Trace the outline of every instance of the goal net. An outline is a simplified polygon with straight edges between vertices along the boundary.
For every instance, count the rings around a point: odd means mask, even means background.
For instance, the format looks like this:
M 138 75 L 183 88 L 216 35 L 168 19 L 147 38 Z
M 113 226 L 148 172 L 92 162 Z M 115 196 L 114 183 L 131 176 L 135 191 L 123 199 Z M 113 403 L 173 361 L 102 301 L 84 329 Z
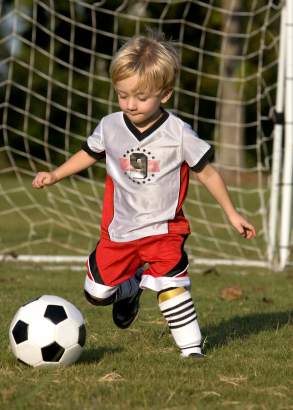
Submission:
M 194 0 L 103 0 L 97 3 L 74 0 L 48 0 L 20 1 L 0 3 L 0 85 L 1 135 L 0 158 L 1 163 L 0 196 L 0 254 L 85 256 L 91 252 L 99 238 L 105 179 L 105 162 L 99 162 L 89 169 L 60 182 L 55 186 L 36 191 L 30 185 L 37 171 L 53 170 L 75 153 L 105 115 L 119 110 L 116 94 L 107 74 L 111 58 L 125 40 L 145 30 L 145 26 L 155 27 L 177 43 L 182 65 L 172 98 L 165 107 L 191 125 L 198 135 L 214 147 L 216 154 L 212 161 L 223 177 L 236 208 L 257 228 L 257 238 L 247 241 L 232 227 L 220 207 L 191 172 L 189 192 L 184 211 L 190 223 L 192 232 L 186 246 L 190 259 L 205 260 L 245 261 L 267 264 L 267 250 L 274 115 L 279 48 L 280 18 L 283 2 L 275 0 L 211 0 L 206 2 Z

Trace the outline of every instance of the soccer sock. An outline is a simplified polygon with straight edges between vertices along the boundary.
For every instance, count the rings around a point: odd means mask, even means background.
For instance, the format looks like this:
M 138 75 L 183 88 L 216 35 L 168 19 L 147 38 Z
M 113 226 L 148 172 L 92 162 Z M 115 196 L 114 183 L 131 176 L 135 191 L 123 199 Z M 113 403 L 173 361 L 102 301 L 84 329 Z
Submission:
M 169 327 L 176 343 L 182 351 L 181 356 L 186 357 L 191 353 L 201 353 L 201 334 L 197 319 L 197 317 L 190 293 L 185 288 L 181 287 L 179 288 L 170 288 L 158 292 L 158 296 L 159 306 L 165 318 L 168 322 Z

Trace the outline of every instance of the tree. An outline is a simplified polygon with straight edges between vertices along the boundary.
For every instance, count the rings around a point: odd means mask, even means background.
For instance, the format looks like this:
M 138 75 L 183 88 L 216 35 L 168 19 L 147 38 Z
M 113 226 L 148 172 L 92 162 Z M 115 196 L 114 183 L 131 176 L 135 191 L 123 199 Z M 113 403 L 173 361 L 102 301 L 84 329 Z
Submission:
M 219 147 L 217 153 L 217 161 L 225 170 L 225 167 L 233 168 L 238 167 L 244 168 L 245 164 L 244 148 L 245 142 L 245 131 L 244 127 L 245 117 L 245 110 L 242 101 L 243 96 L 242 94 L 243 88 L 239 86 L 236 80 L 239 74 L 239 60 L 236 58 L 241 55 L 241 47 L 242 43 L 238 36 L 243 31 L 241 17 L 234 16 L 230 14 L 223 14 L 223 21 L 222 30 L 224 34 L 222 40 L 221 53 L 223 57 L 220 64 L 220 69 L 221 79 L 217 95 L 221 102 L 219 106 L 219 118 L 220 124 L 218 125 L 219 141 Z M 234 11 L 242 11 L 242 0 L 222 0 L 222 6 L 225 10 Z

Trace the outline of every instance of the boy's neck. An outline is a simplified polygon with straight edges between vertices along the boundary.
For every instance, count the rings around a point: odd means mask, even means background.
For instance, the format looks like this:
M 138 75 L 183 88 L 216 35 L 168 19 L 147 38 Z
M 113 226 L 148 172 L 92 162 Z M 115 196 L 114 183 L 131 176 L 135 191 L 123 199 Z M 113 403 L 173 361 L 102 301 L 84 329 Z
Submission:
M 136 123 L 138 124 L 132 122 L 129 117 L 128 117 L 131 123 L 142 133 L 152 126 L 163 114 L 164 113 L 164 109 L 160 107 L 158 112 L 155 114 L 150 118 L 149 118 L 147 122 L 140 123 Z M 127 115 L 126 113 L 125 115 Z

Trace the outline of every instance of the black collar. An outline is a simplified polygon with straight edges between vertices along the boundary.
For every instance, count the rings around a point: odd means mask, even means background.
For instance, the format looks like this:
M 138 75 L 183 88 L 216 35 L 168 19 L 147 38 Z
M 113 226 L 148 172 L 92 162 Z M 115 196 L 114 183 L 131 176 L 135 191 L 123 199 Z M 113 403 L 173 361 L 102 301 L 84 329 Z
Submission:
M 126 125 L 133 135 L 140 141 L 141 141 L 147 137 L 155 131 L 168 119 L 169 115 L 168 111 L 167 113 L 163 108 L 159 108 L 161 109 L 163 113 L 159 119 L 151 126 L 149 128 L 142 132 L 141 133 L 130 120 L 125 113 L 124 115 L 123 113 L 124 120 Z

